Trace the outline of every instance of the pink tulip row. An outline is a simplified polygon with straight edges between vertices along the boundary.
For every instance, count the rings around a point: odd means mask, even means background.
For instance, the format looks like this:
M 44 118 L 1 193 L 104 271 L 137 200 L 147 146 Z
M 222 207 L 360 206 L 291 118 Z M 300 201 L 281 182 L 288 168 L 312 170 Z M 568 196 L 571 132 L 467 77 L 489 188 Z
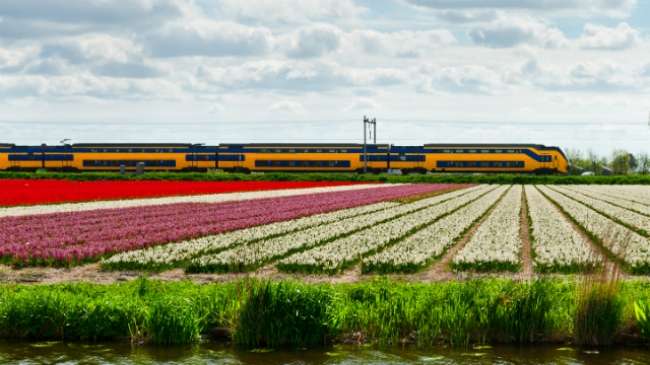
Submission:
M 184 203 L 155 206 L 48 214 L 29 216 L 0 218 L 0 256 L 17 264 L 68 264 L 95 259 L 103 255 L 218 233 L 286 220 L 408 196 L 449 189 L 457 186 L 443 184 L 418 184 L 364 189 L 352 191 L 333 192 L 222 203 Z

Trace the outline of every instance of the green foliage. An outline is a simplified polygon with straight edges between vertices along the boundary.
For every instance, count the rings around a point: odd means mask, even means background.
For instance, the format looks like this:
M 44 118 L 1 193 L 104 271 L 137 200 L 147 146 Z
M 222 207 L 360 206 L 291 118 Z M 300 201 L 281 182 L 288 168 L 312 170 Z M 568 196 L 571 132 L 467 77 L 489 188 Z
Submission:
M 500 338 L 503 342 L 532 343 L 545 337 L 549 329 L 549 325 L 547 317 L 553 303 L 551 301 L 553 286 L 546 281 L 540 280 L 528 285 L 508 285 L 499 297 L 493 308 L 491 317 L 493 334 L 492 338 Z
M 634 308 L 636 323 L 641 335 L 646 341 L 650 339 L 650 305 L 645 301 L 635 301 L 634 304 Z
M 234 339 L 236 344 L 245 348 L 269 348 L 290 347 L 295 348 L 324 345 L 327 343 L 329 329 L 327 325 L 327 311 L 331 298 L 331 292 L 325 288 L 289 282 L 283 282 L 275 283 L 267 281 L 261 282 L 252 281 L 247 283 L 246 288 L 247 293 L 240 312 Z
M 622 323 L 636 323 L 645 342 L 650 341 L 649 307 L 650 299 L 650 283 L 643 281 L 624 282 L 613 284 L 600 282 L 578 285 L 572 280 L 553 279 L 524 282 L 501 279 L 480 279 L 460 282 L 408 283 L 384 279 L 352 284 L 305 284 L 293 282 L 245 281 L 231 283 L 197 284 L 189 282 L 167 282 L 140 279 L 131 282 L 114 284 L 0 285 L 0 337 L 10 339 L 86 341 L 120 340 L 143 341 L 158 344 L 178 344 L 195 343 L 216 327 L 230 329 L 236 344 L 247 348 L 312 347 L 352 338 L 384 346 L 394 346 L 409 342 L 424 347 L 441 344 L 462 348 L 477 343 L 534 343 L 574 338 L 576 343 L 604 345 L 616 339 L 623 329 Z
M 153 301 L 150 308 L 151 311 L 148 328 L 151 335 L 151 339 L 154 344 L 180 344 L 195 343 L 200 339 L 201 325 L 201 320 L 191 298 L 183 298 L 166 297 Z
M 599 346 L 611 344 L 622 322 L 623 304 L 618 295 L 618 283 L 614 282 L 590 282 L 582 285 L 577 295 L 577 306 L 575 316 L 574 335 L 575 343 L 581 345 L 594 345 Z
M 350 286 L 345 295 L 337 297 L 332 322 L 337 334 L 363 331 L 369 339 L 384 345 L 393 345 L 405 341 L 414 341 L 421 346 L 429 346 L 441 343 L 453 346 L 465 347 L 472 343 L 495 341 L 511 343 L 533 342 L 539 340 L 552 331 L 567 330 L 562 328 L 570 300 L 561 299 L 566 291 L 566 284 L 549 282 L 518 283 L 501 280 L 475 280 L 460 283 L 412 284 L 397 285 L 389 281 L 380 281 L 370 284 Z
M 646 185 L 650 184 L 650 175 L 583 176 L 565 175 L 504 174 L 454 173 L 417 174 L 405 175 L 342 173 L 312 173 L 268 172 L 261 174 L 254 174 L 211 172 L 149 172 L 139 175 L 123 175 L 111 172 L 53 172 L 41 173 L 2 171 L 0 175 L 0 179 L 20 178 L 27 179 L 62 179 L 86 181 L 101 180 L 157 180 L 200 181 L 347 181 L 370 182 L 411 183 L 458 183 L 511 184 L 639 184 Z

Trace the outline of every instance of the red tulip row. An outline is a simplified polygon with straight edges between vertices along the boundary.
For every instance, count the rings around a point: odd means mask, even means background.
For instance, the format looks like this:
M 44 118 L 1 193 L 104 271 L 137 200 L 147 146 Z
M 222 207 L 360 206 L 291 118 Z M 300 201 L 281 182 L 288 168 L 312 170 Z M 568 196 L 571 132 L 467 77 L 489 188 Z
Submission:
M 112 181 L 106 180 L 90 181 L 19 179 L 0 179 L 0 206 L 12 206 L 105 200 L 144 198 L 170 196 L 192 195 L 265 190 L 303 188 L 326 186 L 334 186 L 350 184 L 349 182 L 319 182 L 297 181 L 149 181 L 145 180 L 131 181 Z

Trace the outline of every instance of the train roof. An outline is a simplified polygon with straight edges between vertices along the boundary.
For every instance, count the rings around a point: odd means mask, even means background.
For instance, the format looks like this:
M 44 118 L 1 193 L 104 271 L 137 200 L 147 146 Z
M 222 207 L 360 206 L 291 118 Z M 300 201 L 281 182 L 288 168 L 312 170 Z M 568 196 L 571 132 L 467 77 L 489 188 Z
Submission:
M 300 146 L 313 147 L 360 147 L 364 144 L 354 143 L 343 144 L 341 143 L 227 143 L 225 144 L 220 144 L 220 146 L 236 146 L 259 147 L 296 147 Z M 388 144 L 366 144 L 369 146 L 388 146 Z
M 0 148 L 8 148 L 16 146 L 13 144 L 4 143 L 0 143 Z
M 73 148 L 77 147 L 81 148 L 96 147 L 187 147 L 196 146 L 195 144 L 185 143 L 79 143 L 71 145 Z
M 563 151 L 559 147 L 553 146 L 547 146 L 540 144 L 509 144 L 496 143 L 492 144 L 425 144 L 424 147 L 451 147 L 455 148 L 462 147 L 530 147 L 542 150 L 553 150 L 559 152 L 566 160 L 566 156 Z
M 516 144 L 494 143 L 482 143 L 478 144 L 424 144 L 425 147 L 489 147 L 505 147 L 509 146 L 514 147 L 529 147 L 540 148 L 544 149 L 545 148 L 558 148 L 556 147 L 547 147 L 543 145 L 539 144 Z

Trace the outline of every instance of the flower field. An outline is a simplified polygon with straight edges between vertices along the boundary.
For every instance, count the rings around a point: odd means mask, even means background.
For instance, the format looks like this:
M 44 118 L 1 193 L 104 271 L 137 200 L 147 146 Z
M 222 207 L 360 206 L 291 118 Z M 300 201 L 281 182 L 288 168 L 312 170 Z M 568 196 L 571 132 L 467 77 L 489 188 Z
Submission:
M 12 206 L 74 202 L 121 199 L 128 199 L 173 196 L 208 194 L 249 191 L 304 188 L 323 186 L 337 186 L 350 184 L 345 182 L 258 181 L 225 182 L 215 181 L 108 181 L 104 180 L 92 181 L 17 179 L 2 179 L 0 183 L 0 206 Z
M 187 273 L 231 273 L 272 271 L 298 275 L 304 274 L 337 275 L 357 268 L 361 274 L 425 273 L 435 268 L 435 272 L 491 272 L 500 275 L 529 272 L 535 274 L 592 272 L 608 260 L 630 275 L 647 275 L 650 268 L 650 187 L 639 186 L 398 184 L 350 184 L 334 186 L 280 187 L 272 190 L 147 198 L 10 207 L 0 208 L 0 255 L 5 263 L 21 266 L 73 266 L 99 261 L 102 268 L 109 271 L 122 270 L 163 271 L 180 267 Z
M 179 203 L 139 207 L 119 208 L 43 214 L 14 216 L 0 218 L 0 256 L 16 263 L 27 264 L 71 264 L 94 259 L 107 254 L 178 241 L 308 216 L 315 214 L 379 202 L 415 194 L 451 188 L 447 185 L 396 185 L 360 189 L 356 188 L 290 196 L 243 200 L 221 203 Z

